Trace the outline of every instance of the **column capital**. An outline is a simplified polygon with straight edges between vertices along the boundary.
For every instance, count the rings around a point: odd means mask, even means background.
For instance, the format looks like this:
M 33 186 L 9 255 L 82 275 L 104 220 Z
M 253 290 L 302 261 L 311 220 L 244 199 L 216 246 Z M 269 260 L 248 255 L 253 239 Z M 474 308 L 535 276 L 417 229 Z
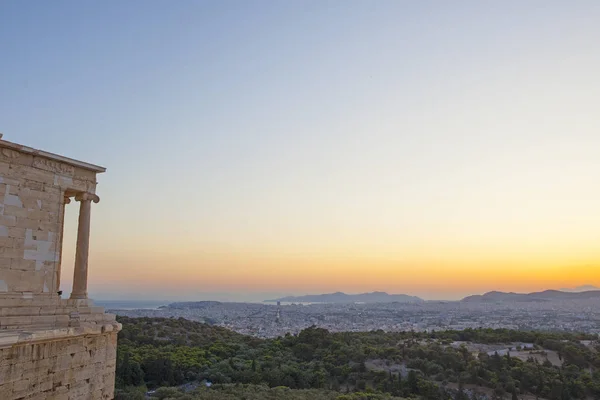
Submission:
M 79 202 L 86 201 L 92 201 L 97 204 L 100 200 L 99 196 L 95 194 L 87 192 L 81 192 L 75 195 L 75 200 Z

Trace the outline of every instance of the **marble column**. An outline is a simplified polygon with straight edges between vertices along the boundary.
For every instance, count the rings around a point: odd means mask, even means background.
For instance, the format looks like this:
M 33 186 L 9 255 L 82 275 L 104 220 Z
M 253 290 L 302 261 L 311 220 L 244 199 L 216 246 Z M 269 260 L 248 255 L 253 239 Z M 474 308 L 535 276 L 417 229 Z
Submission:
M 70 298 L 73 299 L 87 299 L 87 287 L 88 265 L 91 207 L 91 202 L 98 203 L 100 199 L 97 195 L 89 193 L 80 193 L 75 196 L 75 200 L 80 202 L 80 210 L 78 224 L 78 229 L 76 250 L 73 285 L 73 289 Z
M 65 196 L 62 206 L 61 226 L 60 237 L 58 240 L 60 240 L 59 247 L 60 245 L 59 260 L 55 272 L 56 276 L 55 291 L 59 291 L 60 289 L 61 277 L 62 255 L 63 242 L 64 230 L 64 222 L 65 218 L 66 206 L 71 203 L 71 199 Z

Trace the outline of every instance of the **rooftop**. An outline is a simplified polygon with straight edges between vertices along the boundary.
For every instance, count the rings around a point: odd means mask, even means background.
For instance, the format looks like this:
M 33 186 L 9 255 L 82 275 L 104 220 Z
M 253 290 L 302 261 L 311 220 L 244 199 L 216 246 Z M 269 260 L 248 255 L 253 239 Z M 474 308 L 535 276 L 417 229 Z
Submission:
M 106 168 L 101 166 L 96 165 L 77 160 L 49 152 L 32 148 L 27 146 L 7 141 L 2 139 L 3 135 L 4 134 L 0 133 L 0 147 L 5 148 L 9 148 L 24 153 L 46 158 L 91 171 L 98 173 L 102 173 L 106 171 Z

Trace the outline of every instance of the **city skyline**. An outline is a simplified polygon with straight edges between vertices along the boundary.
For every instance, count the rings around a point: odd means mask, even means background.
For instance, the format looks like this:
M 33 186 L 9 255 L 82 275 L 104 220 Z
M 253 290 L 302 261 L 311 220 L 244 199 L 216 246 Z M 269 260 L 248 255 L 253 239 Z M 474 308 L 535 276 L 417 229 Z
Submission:
M 476 2 L 404 4 L 392 1 L 228 3 L 186 2 L 167 4 L 159 1 L 85 4 L 59 0 L 32 8 L 14 1 L 0 6 L 0 37 L 20 39 L 0 42 L 0 93 L 0 130 L 8 140 L 108 167 L 98 178 L 100 202 L 92 211 L 89 289 L 103 298 L 197 297 L 207 293 L 254 297 L 260 294 L 355 293 L 377 291 L 408 294 L 433 299 L 455 299 L 492 290 L 522 292 L 600 284 L 600 212 L 600 174 L 598 120 L 600 54 L 594 41 L 600 34 L 598 2 L 505 2 L 493 5 Z M 65 227 L 62 291 L 70 291 L 78 209 L 69 204 Z

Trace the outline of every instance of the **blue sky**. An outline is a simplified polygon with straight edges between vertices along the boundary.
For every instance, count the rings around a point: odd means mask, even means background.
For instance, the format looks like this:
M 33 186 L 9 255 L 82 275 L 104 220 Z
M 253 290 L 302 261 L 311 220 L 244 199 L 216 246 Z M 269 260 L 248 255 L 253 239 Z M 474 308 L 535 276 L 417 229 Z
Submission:
M 562 267 L 600 262 L 598 202 L 600 127 L 598 121 L 600 53 L 600 3 L 595 1 L 456 1 L 151 1 L 53 2 L 4 1 L 0 7 L 0 131 L 10 140 L 108 167 L 107 173 L 99 177 L 100 204 L 94 209 L 92 291 L 124 291 L 109 282 L 129 270 L 128 286 L 139 273 L 150 277 L 135 289 L 142 294 L 161 286 L 167 269 L 193 275 L 186 291 L 284 291 L 291 292 L 384 290 L 425 295 L 438 292 L 443 284 L 389 284 L 383 277 L 391 270 L 433 281 L 420 270 L 463 268 L 477 263 L 509 265 L 511 271 L 546 264 L 550 255 Z M 330 268 L 334 273 L 350 268 L 357 277 L 372 271 L 374 279 L 338 282 L 324 274 L 315 285 L 304 275 Z M 490 274 L 458 292 L 492 288 L 499 281 Z M 545 285 L 600 283 L 596 276 L 584 282 L 549 280 Z M 517 275 L 513 273 L 499 279 L 508 288 Z M 68 224 L 72 225 L 77 211 L 70 210 Z M 258 280 L 267 273 L 273 281 Z

